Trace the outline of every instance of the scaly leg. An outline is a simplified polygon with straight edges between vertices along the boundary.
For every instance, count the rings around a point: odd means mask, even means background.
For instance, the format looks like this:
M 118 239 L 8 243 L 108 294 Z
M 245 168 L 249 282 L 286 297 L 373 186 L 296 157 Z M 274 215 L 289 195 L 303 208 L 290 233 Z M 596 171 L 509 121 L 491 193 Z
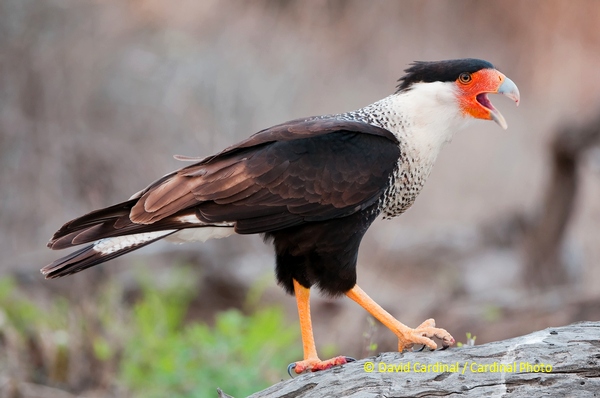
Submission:
M 314 371 L 325 370 L 337 365 L 345 364 L 352 359 L 342 356 L 337 357 L 324 361 L 320 360 L 317 354 L 313 333 L 310 312 L 310 305 L 309 301 L 310 293 L 310 289 L 302 286 L 294 279 L 293 281 L 299 316 L 304 355 L 304 360 L 291 364 L 287 371 L 290 372 L 290 368 L 294 369 L 295 373 L 299 374 L 307 370 Z
M 399 338 L 398 347 L 398 351 L 401 352 L 405 349 L 411 348 L 414 344 L 425 345 L 434 351 L 437 347 L 436 343 L 430 338 L 435 337 L 441 340 L 444 348 L 446 348 L 455 343 L 454 339 L 445 329 L 435 328 L 435 321 L 432 319 L 428 319 L 416 328 L 412 329 L 403 324 L 397 320 L 380 306 L 372 299 L 357 285 L 356 285 L 345 294 L 364 308 L 377 319 L 394 333 Z

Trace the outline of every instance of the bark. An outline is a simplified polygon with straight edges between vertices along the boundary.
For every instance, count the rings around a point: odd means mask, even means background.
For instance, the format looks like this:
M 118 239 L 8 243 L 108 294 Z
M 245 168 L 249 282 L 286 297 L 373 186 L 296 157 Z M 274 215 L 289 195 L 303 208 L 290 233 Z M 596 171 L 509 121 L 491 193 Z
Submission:
M 517 397 L 545 397 L 549 396 L 588 397 L 597 396 L 600 391 L 600 322 L 584 322 L 561 327 L 547 329 L 512 339 L 475 346 L 455 347 L 444 351 L 426 352 L 385 353 L 326 371 L 303 375 L 283 381 L 251 396 L 252 398 L 329 397 L 427 397 L 431 396 L 490 397 L 512 396 Z M 219 397 L 229 397 L 223 391 L 219 390 Z

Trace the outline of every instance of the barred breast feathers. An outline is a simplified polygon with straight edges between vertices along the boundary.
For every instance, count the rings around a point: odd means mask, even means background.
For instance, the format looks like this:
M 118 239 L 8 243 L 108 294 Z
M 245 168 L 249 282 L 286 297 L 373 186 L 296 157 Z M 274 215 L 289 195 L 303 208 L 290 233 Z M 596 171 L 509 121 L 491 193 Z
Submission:
M 452 140 L 453 134 L 467 123 L 467 119 L 459 116 L 455 94 L 447 89 L 443 83 L 433 83 L 421 84 L 417 83 L 411 91 L 394 94 L 358 110 L 342 114 L 329 116 L 347 120 L 360 121 L 390 130 L 398 138 L 401 153 L 396 170 L 390 178 L 390 184 L 381 201 L 380 209 L 385 220 L 399 215 L 410 207 L 423 187 L 443 146 Z M 434 113 L 438 117 L 430 117 Z

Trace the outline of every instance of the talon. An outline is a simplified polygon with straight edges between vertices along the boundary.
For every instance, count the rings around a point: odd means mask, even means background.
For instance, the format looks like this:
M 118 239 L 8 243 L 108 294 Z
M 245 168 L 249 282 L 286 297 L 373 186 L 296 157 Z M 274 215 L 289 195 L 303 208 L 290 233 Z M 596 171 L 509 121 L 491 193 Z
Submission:
M 398 334 L 399 340 L 398 346 L 400 352 L 413 346 L 419 344 L 424 345 L 416 352 L 421 352 L 427 347 L 429 350 L 434 351 L 438 348 L 437 344 L 433 341 L 434 337 L 442 341 L 442 349 L 446 349 L 455 342 L 454 338 L 445 330 L 440 328 L 435 328 L 435 321 L 432 319 L 428 319 L 416 328 L 414 329 L 400 330 Z
M 434 349 L 432 349 L 426 345 L 422 345 L 420 349 L 416 350 L 413 350 L 413 352 L 422 352 L 426 350 L 430 352 L 437 351 Z
M 289 374 L 290 378 L 294 378 L 293 374 L 292 376 L 292 371 L 294 371 L 296 367 L 296 363 L 290 363 L 287 368 L 288 376 Z
M 344 357 L 346 361 L 346 363 L 355 362 L 356 360 L 355 358 L 346 356 L 347 357 Z

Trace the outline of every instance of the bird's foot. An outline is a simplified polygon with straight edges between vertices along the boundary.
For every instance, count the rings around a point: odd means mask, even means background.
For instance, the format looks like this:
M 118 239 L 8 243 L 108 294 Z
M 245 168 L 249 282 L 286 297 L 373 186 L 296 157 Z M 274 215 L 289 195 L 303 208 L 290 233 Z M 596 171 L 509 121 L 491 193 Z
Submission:
M 354 358 L 343 356 L 339 356 L 337 357 L 323 361 L 317 357 L 305 359 L 305 360 L 290 364 L 288 367 L 288 372 L 292 377 L 292 371 L 298 374 L 303 372 L 308 371 L 314 372 L 328 369 L 334 366 L 341 365 L 351 362 L 355 362 Z
M 445 329 L 435 328 L 435 319 L 428 319 L 416 328 L 412 329 L 406 327 L 398 329 L 396 333 L 399 339 L 398 346 L 398 351 L 401 352 L 411 348 L 415 345 L 422 345 L 432 350 L 437 349 L 437 344 L 432 339 L 434 336 L 442 341 L 442 349 L 445 349 L 454 344 L 455 340 Z

